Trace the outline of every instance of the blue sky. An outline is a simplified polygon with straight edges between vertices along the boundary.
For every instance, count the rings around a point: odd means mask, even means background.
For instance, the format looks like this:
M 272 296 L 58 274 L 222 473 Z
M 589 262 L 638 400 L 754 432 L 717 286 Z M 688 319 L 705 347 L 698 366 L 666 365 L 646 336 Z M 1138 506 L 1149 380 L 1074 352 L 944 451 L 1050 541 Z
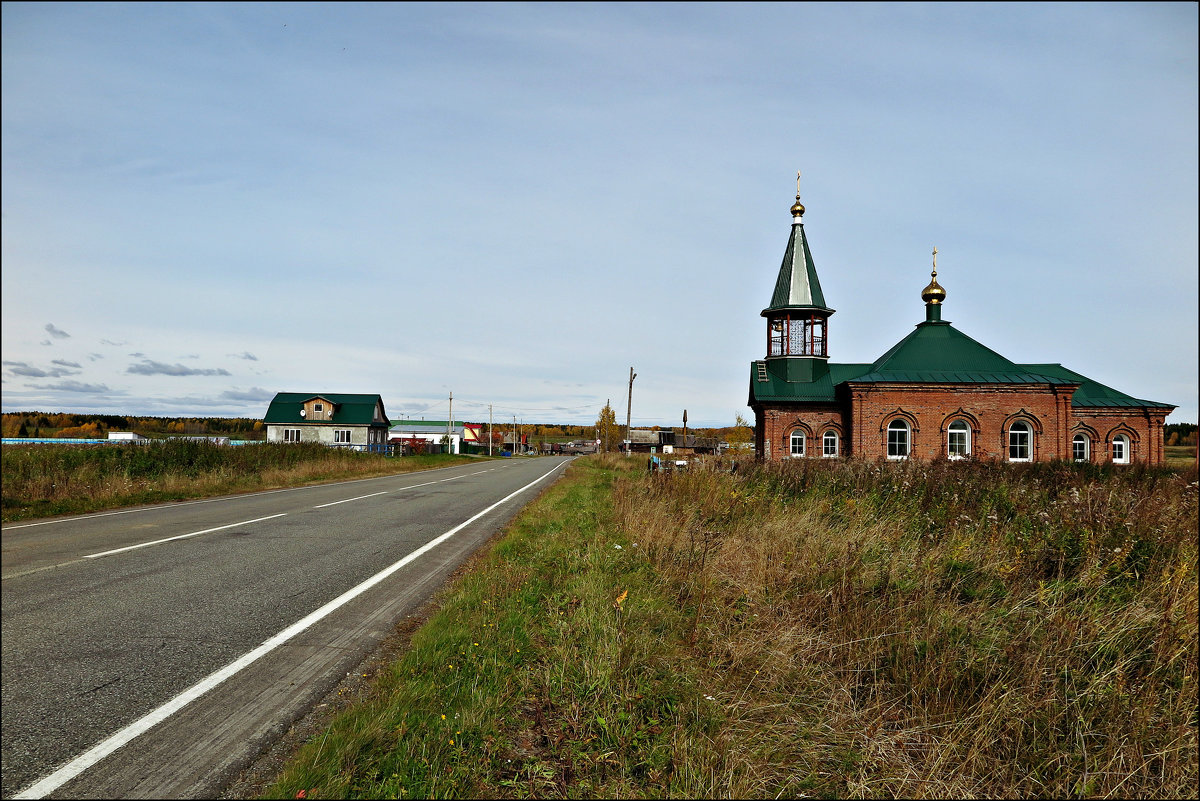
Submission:
M 455 418 L 511 420 L 591 424 L 608 398 L 624 423 L 628 369 L 634 367 L 633 423 L 724 425 L 746 408 L 749 363 L 766 352 L 763 318 L 787 240 L 798 168 L 808 237 L 828 304 L 832 361 L 871 362 L 920 323 L 933 246 L 947 296 L 944 319 L 1015 362 L 1055 362 L 1137 397 L 1179 405 L 1167 422 L 1197 422 L 1197 4 L 943 4 L 66 4 L 5 2 L 2 8 L 3 410 L 260 417 L 276 391 L 380 392 L 390 417 L 444 417 L 453 391 Z

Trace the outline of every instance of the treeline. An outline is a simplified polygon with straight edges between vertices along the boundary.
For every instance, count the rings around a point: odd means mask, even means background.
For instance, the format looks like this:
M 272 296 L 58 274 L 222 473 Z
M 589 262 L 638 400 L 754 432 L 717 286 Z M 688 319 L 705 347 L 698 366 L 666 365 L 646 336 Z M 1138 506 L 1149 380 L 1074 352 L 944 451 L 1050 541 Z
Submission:
M 1172 423 L 1164 426 L 1164 444 L 1170 446 L 1176 445 L 1183 446 L 1197 446 L 1197 424 L 1185 423 Z
M 0 428 L 4 437 L 37 438 L 107 438 L 109 431 L 131 431 L 147 437 L 188 436 L 228 436 L 240 439 L 264 439 L 265 429 L 261 419 L 247 418 L 162 417 L 33 412 L 3 413 Z

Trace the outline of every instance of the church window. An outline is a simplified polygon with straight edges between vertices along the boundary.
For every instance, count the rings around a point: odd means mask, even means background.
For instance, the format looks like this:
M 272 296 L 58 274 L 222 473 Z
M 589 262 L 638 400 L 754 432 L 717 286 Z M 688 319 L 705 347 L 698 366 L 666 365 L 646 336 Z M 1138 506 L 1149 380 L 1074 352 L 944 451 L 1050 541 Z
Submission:
M 1084 462 L 1089 461 L 1090 451 L 1090 441 L 1088 437 L 1082 434 L 1076 434 L 1073 439 L 1072 444 L 1072 457 L 1075 462 Z
M 790 437 L 790 455 L 794 458 L 801 458 L 805 456 L 805 449 L 806 441 L 804 432 L 800 431 L 794 431 Z
M 1113 438 L 1111 445 L 1112 451 L 1112 461 L 1117 464 L 1127 464 L 1130 460 L 1130 454 L 1129 441 L 1127 437 L 1123 435 L 1118 435 Z
M 838 455 L 838 436 L 836 432 L 832 430 L 828 430 L 824 432 L 822 439 L 822 454 L 823 458 L 836 458 Z
M 1016 421 L 1009 427 L 1008 441 L 1009 461 L 1030 461 L 1032 457 L 1032 433 L 1029 424 L 1023 421 Z
M 890 422 L 887 429 L 887 459 L 904 459 L 908 457 L 910 452 L 909 429 L 908 424 L 903 419 L 896 419 Z
M 949 459 L 962 459 L 971 455 L 971 429 L 964 420 L 957 419 L 950 423 L 947 434 L 947 455 Z

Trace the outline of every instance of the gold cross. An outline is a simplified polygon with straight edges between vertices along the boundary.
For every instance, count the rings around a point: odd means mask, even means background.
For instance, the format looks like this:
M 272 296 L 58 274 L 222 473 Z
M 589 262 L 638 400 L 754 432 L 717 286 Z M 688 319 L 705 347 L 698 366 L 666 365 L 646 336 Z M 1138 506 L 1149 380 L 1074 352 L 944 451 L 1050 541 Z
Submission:
M 797 191 L 796 196 L 798 200 L 800 196 L 800 185 L 801 171 L 797 170 Z
M 938 251 L 935 245 L 932 252 L 933 258 L 933 271 L 936 276 L 936 269 L 937 265 L 936 262 L 936 258 Z

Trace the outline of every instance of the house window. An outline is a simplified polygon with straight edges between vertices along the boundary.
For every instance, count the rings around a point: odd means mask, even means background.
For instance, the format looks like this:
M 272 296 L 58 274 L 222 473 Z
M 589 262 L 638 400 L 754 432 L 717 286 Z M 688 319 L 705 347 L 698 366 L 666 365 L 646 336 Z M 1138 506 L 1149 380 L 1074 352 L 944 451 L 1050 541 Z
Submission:
M 1009 461 L 1030 461 L 1032 450 L 1032 433 L 1029 424 L 1023 421 L 1016 421 L 1010 426 L 1008 438 Z
M 1112 461 L 1117 464 L 1128 464 L 1130 460 L 1130 454 L 1129 441 L 1127 437 L 1123 435 L 1118 435 L 1113 438 L 1111 445 L 1112 453 Z
M 801 458 L 805 456 L 805 447 L 806 443 L 804 431 L 795 431 L 791 434 L 790 441 L 790 455 L 794 458 Z
M 949 459 L 962 459 L 971 455 L 971 429 L 964 420 L 956 419 L 949 426 L 947 434 L 947 455 Z
M 323 404 L 321 403 L 315 403 L 314 406 L 314 411 L 318 413 L 322 412 L 323 410 Z
M 1072 457 L 1075 462 L 1085 462 L 1089 461 L 1090 451 L 1090 442 L 1089 438 L 1082 434 L 1076 434 L 1073 439 L 1072 444 Z
M 283 430 L 283 442 L 301 442 L 301 429 L 292 429 L 288 428 Z
M 901 419 L 897 419 L 889 423 L 887 430 L 887 459 L 906 459 L 909 455 L 910 449 L 909 428 L 907 422 Z
M 823 458 L 836 458 L 838 455 L 838 436 L 836 432 L 832 430 L 828 430 L 823 434 L 822 441 L 822 454 Z
M 335 444 L 350 444 L 351 430 L 334 430 L 334 440 Z

